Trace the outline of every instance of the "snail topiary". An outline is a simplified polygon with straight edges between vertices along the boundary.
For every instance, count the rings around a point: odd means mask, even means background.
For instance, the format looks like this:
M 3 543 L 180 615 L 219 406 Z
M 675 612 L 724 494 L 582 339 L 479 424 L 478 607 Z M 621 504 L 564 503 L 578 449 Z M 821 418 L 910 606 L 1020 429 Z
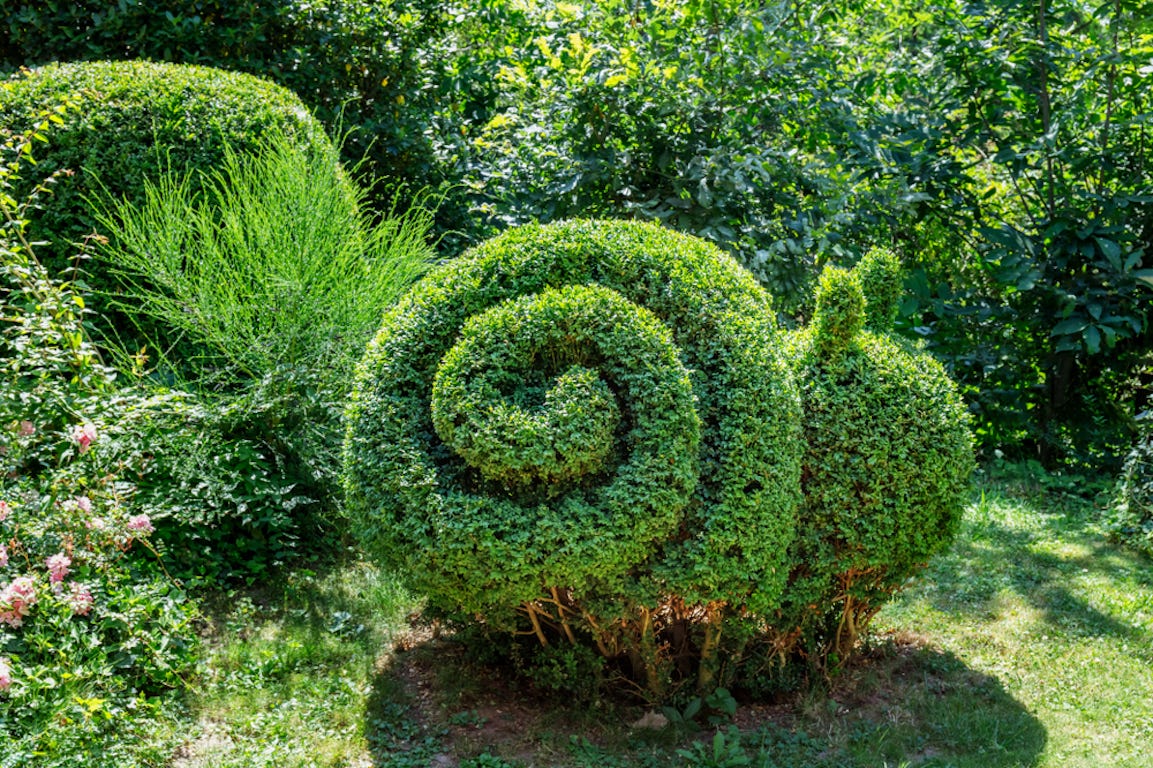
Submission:
M 897 260 L 877 251 L 854 270 L 828 269 L 821 278 L 813 326 L 787 335 L 777 330 L 769 297 L 735 262 L 705 242 L 649 224 L 581 221 L 511 229 L 430 275 L 386 315 L 357 372 L 344 445 L 346 504 L 354 531 L 366 548 L 442 611 L 482 618 L 484 626 L 536 637 L 556 664 L 555 643 L 593 647 L 655 700 L 678 683 L 695 678 L 701 690 L 755 675 L 799 650 L 814 658 L 845 652 L 883 600 L 954 534 L 972 454 L 964 409 L 944 371 L 924 354 L 875 330 L 895 313 Z

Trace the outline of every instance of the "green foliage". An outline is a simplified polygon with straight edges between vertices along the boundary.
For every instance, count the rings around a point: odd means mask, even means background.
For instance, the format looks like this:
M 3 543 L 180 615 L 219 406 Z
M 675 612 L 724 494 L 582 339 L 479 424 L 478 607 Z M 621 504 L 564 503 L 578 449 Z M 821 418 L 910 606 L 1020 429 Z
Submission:
M 477 215 L 497 226 L 578 216 L 625 216 L 657 221 L 707 239 L 732 253 L 771 290 L 785 310 L 805 303 L 814 265 L 830 259 L 851 262 L 867 241 L 886 237 L 885 229 L 909 214 L 915 197 L 904 179 L 891 180 L 873 157 L 871 127 L 863 123 L 838 71 L 843 48 L 815 30 L 826 20 L 823 9 L 806 9 L 791 3 L 757 3 L 729 0 L 705 4 L 637 3 L 615 0 L 585 5 L 490 3 L 484 11 L 466 11 L 457 35 L 465 38 L 471 61 L 458 66 L 485 72 L 498 86 L 482 101 L 488 108 L 467 126 L 437 133 L 438 153 L 464 180 Z
M 694 742 L 690 749 L 680 749 L 676 752 L 684 761 L 684 765 L 693 768 L 737 768 L 741 766 L 749 766 L 754 764 L 743 745 L 740 731 L 735 726 L 728 729 L 715 731 L 709 743 Z
M 129 430 L 117 430 L 112 436 L 117 454 L 142 463 L 135 484 L 134 504 L 153 519 L 168 571 L 191 587 L 218 587 L 238 581 L 250 582 L 271 577 L 271 572 L 294 558 L 325 551 L 323 528 L 316 515 L 323 500 L 317 494 L 318 478 L 302 475 L 298 456 L 286 455 L 292 444 L 260 433 L 274 408 L 286 411 L 293 405 L 273 400 L 253 403 L 256 398 L 222 398 L 160 389 L 148 407 L 133 415 Z M 139 381 L 135 385 L 146 391 L 157 391 L 155 382 Z
M 902 277 L 902 269 L 899 259 L 891 250 L 883 248 L 870 248 L 854 269 L 859 278 L 866 305 L 866 316 L 865 327 L 869 330 L 880 333 L 887 333 L 893 330 L 903 292 Z
M 160 321 L 170 337 L 157 340 L 163 351 L 180 337 L 196 351 L 195 359 L 169 359 L 170 365 L 201 367 L 208 383 L 228 385 L 236 378 L 258 379 L 283 367 L 307 366 L 338 382 L 351 374 L 354 361 L 379 323 L 380 313 L 420 274 L 431 255 L 427 240 L 430 215 L 418 209 L 404 216 L 373 217 L 367 210 L 364 192 L 343 173 L 333 147 L 301 150 L 291 138 L 275 133 L 236 150 L 226 146 L 212 172 L 166 173 L 144 184 L 139 199 L 102 206 L 96 216 L 109 241 L 95 254 L 126 287 L 114 305 L 119 310 Z
M 96 256 L 124 288 L 110 305 L 154 332 L 149 341 L 159 364 L 146 374 L 151 387 L 175 384 L 194 394 L 179 409 L 150 415 L 155 459 L 141 484 L 142 500 L 158 518 L 178 524 L 171 535 L 184 539 L 183 547 L 207 557 L 206 562 L 186 563 L 196 576 L 256 575 L 304 543 L 324 540 L 316 514 L 335 505 L 340 419 L 356 360 L 378 325 L 381 314 L 424 268 L 432 253 L 426 241 L 431 215 L 415 206 L 405 214 L 371 219 L 364 209 L 364 193 L 341 172 L 335 148 L 306 152 L 285 136 L 273 136 L 241 156 L 227 147 L 214 174 L 167 174 L 144 184 L 141 200 L 113 204 L 97 216 L 109 237 Z M 123 360 L 140 362 L 136 349 L 122 350 Z
M 136 507 L 134 481 L 147 462 L 117 455 L 114 435 L 134 429 L 133 415 L 151 403 L 142 392 L 114 390 L 114 372 L 104 365 L 84 329 L 87 312 L 82 294 L 41 267 L 26 237 L 28 202 L 14 203 L 8 191 L 30 157 L 32 132 L 3 137 L 0 184 L 0 364 L 4 385 L 0 389 L 0 733 L 6 766 L 75 766 L 78 760 L 121 766 L 153 765 L 172 751 L 147 736 L 171 717 L 172 693 L 184 690 L 196 649 L 191 610 L 182 592 L 163 569 L 151 542 L 152 521 Z
M 524 764 L 519 761 L 514 761 L 510 762 L 502 758 L 490 754 L 486 752 L 476 756 L 463 760 L 460 764 L 461 768 L 519 768 Z
M 522 619 L 567 626 L 571 619 L 623 653 L 632 643 L 640 666 L 651 669 L 652 637 L 615 637 L 612 617 L 652 612 L 670 595 L 700 605 L 720 600 L 758 612 L 777 603 L 787 572 L 786 557 L 797 502 L 798 406 L 790 378 L 776 351 L 777 337 L 767 296 L 744 271 L 712 246 L 653 226 L 605 221 L 522 227 L 495 239 L 433 273 L 388 314 L 359 369 L 348 413 L 344 474 L 353 529 L 368 550 L 405 575 L 413 589 L 450 608 L 485 614 L 493 623 L 508 624 L 518 606 Z M 583 600 L 596 601 L 597 619 L 582 625 L 578 608 Z M 573 467 L 559 460 L 558 446 L 581 446 Z M 608 396 L 616 405 L 593 413 L 584 407 Z M 552 619 L 541 619 L 542 595 L 551 597 Z M 611 433 L 607 448 L 589 439 Z
M 1115 500 L 1106 514 L 1106 527 L 1115 538 L 1153 557 L 1153 432 L 1143 423 L 1142 434 L 1127 456 L 1117 486 Z M 1150 415 L 1146 414 L 1142 417 L 1147 420 Z
M 276 83 L 297 95 L 333 134 L 353 130 L 343 148 L 350 166 L 368 157 L 373 175 L 433 185 L 440 181 L 431 157 L 428 137 L 433 114 L 445 98 L 451 72 L 439 62 L 435 46 L 452 23 L 457 11 L 432 0 L 396 0 L 385 4 L 371 0 L 328 0 L 320 3 L 297 0 L 197 0 L 162 0 L 113 2 L 86 0 L 70 3 L 30 3 L 19 0 L 0 0 L 0 68 L 41 65 L 53 61 L 134 59 L 191 64 L 252 74 Z M 254 99 L 225 119 L 246 119 L 264 99 Z
M 794 333 L 790 341 L 791 360 L 798 377 L 804 414 L 803 506 L 793 559 L 794 569 L 783 625 L 814 633 L 807 641 L 827 644 L 833 660 L 845 658 L 870 619 L 888 597 L 955 537 L 973 461 L 972 439 L 968 427 L 968 416 L 953 384 L 940 365 L 924 353 L 886 335 L 860 329 L 847 336 L 845 315 L 860 318 L 865 307 L 860 282 L 854 274 L 833 268 L 822 274 L 813 327 Z M 835 301 L 823 300 L 833 290 Z
M 607 661 L 593 646 L 573 644 L 556 644 L 546 647 L 513 647 L 513 662 L 518 673 L 530 681 L 534 689 L 556 695 L 563 696 L 566 700 L 588 704 L 596 701 L 603 692 Z
M 1149 256 L 1153 233 L 1153 168 L 1148 161 L 1151 70 L 1148 2 L 1083 5 L 1062 0 L 1038 4 L 948 2 L 926 16 L 916 4 L 877 4 L 883 26 L 904 23 L 911 31 L 897 46 L 873 53 L 890 61 L 884 78 L 938 115 L 951 143 L 922 148 L 923 162 L 971 161 L 968 168 L 945 180 L 926 209 L 939 232 L 931 245 L 941 256 L 920 256 L 907 313 L 964 388 L 978 417 L 977 434 L 985 448 L 1020 458 L 1038 457 L 1049 466 L 1062 459 L 1085 466 L 1116 466 L 1131 438 L 1133 389 L 1128 382 L 1149 342 Z
M 215 173 L 224 162 L 226 146 L 241 156 L 258 148 L 272 134 L 284 134 L 311 151 L 325 152 L 330 147 L 322 129 L 291 92 L 254 77 L 201 67 L 135 62 L 95 62 L 83 64 L 51 64 L 0 83 L 0 124 L 20 132 L 32 126 L 41 112 L 66 98 L 74 104 L 37 153 L 38 162 L 52 169 L 68 169 L 71 175 L 55 184 L 54 194 L 29 213 L 32 228 L 50 243 L 41 250 L 45 264 L 51 271 L 61 271 L 81 240 L 98 228 L 87 199 L 99 193 L 138 204 L 144 199 L 145 180 L 166 171 Z M 98 275 L 92 276 L 94 286 L 111 287 Z M 192 174 L 192 184 L 199 184 L 201 176 Z
M 856 272 L 834 267 L 824 269 L 818 284 L 812 331 L 815 352 L 825 361 L 835 365 L 850 348 L 864 326 L 866 305 L 860 278 Z

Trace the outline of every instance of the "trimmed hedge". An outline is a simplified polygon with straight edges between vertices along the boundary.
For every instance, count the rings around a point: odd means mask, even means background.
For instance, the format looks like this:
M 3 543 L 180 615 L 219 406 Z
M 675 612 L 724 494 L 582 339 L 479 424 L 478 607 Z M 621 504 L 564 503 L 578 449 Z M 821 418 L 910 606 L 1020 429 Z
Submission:
M 892 330 L 898 314 L 901 295 L 903 286 L 900 277 L 902 270 L 898 257 L 888 249 L 874 247 L 868 251 L 854 269 L 858 275 L 866 305 L 866 315 L 865 328 L 880 333 L 886 333 Z
M 47 266 L 58 272 L 76 251 L 72 245 L 97 229 L 86 198 L 100 191 L 141 203 L 145 179 L 166 171 L 215 173 L 221 165 L 226 145 L 241 156 L 261 146 L 271 134 L 279 132 L 298 138 L 303 146 L 332 149 L 323 129 L 295 95 L 285 89 L 255 77 L 202 67 L 141 62 L 93 62 L 47 65 L 0 84 L 0 126 L 19 132 L 33 126 L 41 113 L 68 99 L 71 107 L 63 113 L 64 122 L 47 135 L 48 144 L 37 148 L 37 163 L 49 172 L 64 167 L 75 174 L 57 180 L 52 197 L 41 199 L 41 209 L 32 215 L 32 231 L 50 243 L 38 251 Z
M 426 130 L 441 94 L 426 85 L 438 79 L 426 73 L 433 65 L 430 42 L 438 40 L 452 20 L 439 0 L 334 0 L 322 3 L 293 0 L 72 0 L 67 2 L 0 0 L 0 70 L 43 65 L 53 61 L 148 60 L 212 67 L 264 77 L 296 94 L 333 135 L 345 129 L 355 129 L 342 144 L 343 156 L 350 168 L 367 156 L 374 176 L 432 183 L 433 159 Z M 386 207 L 390 197 L 387 193 L 379 201 Z
M 366 545 L 431 599 L 472 612 L 496 614 L 538 597 L 546 587 L 564 587 L 582 595 L 627 592 L 633 599 L 654 601 L 664 591 L 698 602 L 721 599 L 760 610 L 777 603 L 783 587 L 798 495 L 799 411 L 795 388 L 775 348 L 777 335 L 768 296 L 735 262 L 711 245 L 649 225 L 584 221 L 518 228 L 483 244 L 427 278 L 387 316 L 360 367 L 347 417 L 345 453 L 348 505 L 356 532 Z
M 877 329 L 891 317 L 897 294 L 881 287 L 900 285 L 899 264 L 889 255 L 873 251 L 853 272 L 827 267 L 819 282 L 813 326 L 790 335 L 790 357 L 802 394 L 805 453 L 803 475 L 804 502 L 793 557 L 794 568 L 783 625 L 803 628 L 811 641 L 844 658 L 867 623 L 893 592 L 952 541 L 961 517 L 965 490 L 975 463 L 968 414 L 954 384 L 936 360 L 899 339 L 861 328 L 866 314 Z M 881 297 L 876 307 L 866 301 L 862 282 Z

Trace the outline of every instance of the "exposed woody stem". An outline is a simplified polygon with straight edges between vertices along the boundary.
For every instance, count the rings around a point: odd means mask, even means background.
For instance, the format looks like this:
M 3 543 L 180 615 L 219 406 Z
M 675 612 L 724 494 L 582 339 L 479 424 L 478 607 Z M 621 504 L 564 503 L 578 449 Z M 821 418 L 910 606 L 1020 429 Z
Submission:
M 562 629 L 567 638 L 571 644 L 576 645 L 577 641 L 566 617 L 566 610 L 561 601 L 558 591 L 556 587 L 552 587 L 551 592 L 553 599 L 551 602 L 556 605 L 559 619 Z
M 544 634 L 538 618 L 537 609 L 530 603 L 524 603 L 522 609 L 527 613 L 533 628 L 533 632 L 541 643 L 542 647 L 548 647 L 549 645 L 547 638 Z
M 720 641 L 723 627 L 723 603 L 710 603 L 705 608 L 704 638 L 700 652 L 700 661 L 697 686 L 699 691 L 705 692 L 710 690 L 716 678 L 716 651 Z
M 652 626 L 652 615 L 650 609 L 641 607 L 641 623 L 639 643 L 640 647 L 640 657 L 644 671 L 647 688 L 650 696 L 659 697 L 661 693 L 661 688 L 659 681 L 657 659 L 657 649 Z
M 613 658 L 619 655 L 619 649 L 617 643 L 611 634 L 600 627 L 592 615 L 582 609 L 581 614 L 584 620 L 593 629 L 593 637 L 599 651 L 604 658 Z M 611 652 L 606 643 L 606 638 L 612 639 L 613 650 Z

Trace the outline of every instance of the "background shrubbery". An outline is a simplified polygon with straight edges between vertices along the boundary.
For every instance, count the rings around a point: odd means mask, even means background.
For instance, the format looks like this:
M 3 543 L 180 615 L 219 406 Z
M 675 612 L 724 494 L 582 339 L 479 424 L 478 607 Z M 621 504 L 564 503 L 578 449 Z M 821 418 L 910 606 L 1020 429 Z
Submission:
M 890 246 L 909 270 L 899 323 L 904 333 L 920 335 L 962 385 L 982 450 L 1045 463 L 1118 468 L 1143 405 L 1150 304 L 1147 256 L 1153 237 L 1153 181 L 1147 121 L 1151 47 L 1146 2 L 1084 6 L 1062 0 L 1035 7 L 950 1 L 927 12 L 917 2 L 864 2 L 840 6 L 727 0 L 696 4 L 519 2 L 447 3 L 291 2 L 33 3 L 0 1 L 0 23 L 9 33 L 0 54 L 9 68 L 57 59 L 142 58 L 207 64 L 260 74 L 293 89 L 332 129 L 344 102 L 346 125 L 363 127 L 346 146 L 346 157 L 360 159 L 370 142 L 373 171 L 446 191 L 437 222 L 444 252 L 452 254 L 510 224 L 583 215 L 653 218 L 709 239 L 734 254 L 779 298 L 778 309 L 801 321 L 811 313 L 810 289 L 825 261 L 849 267 L 872 245 Z
M 384 4 L 370 0 L 328 0 L 319 3 L 296 0 L 200 1 L 175 0 L 111 2 L 92 0 L 70 3 L 31 3 L 20 0 L 0 1 L 0 67 L 12 69 L 57 61 L 134 59 L 191 64 L 252 74 L 281 85 L 297 95 L 334 135 L 341 125 L 356 129 L 345 142 L 345 156 L 353 166 L 367 155 L 372 159 L 374 177 L 415 180 L 423 184 L 436 175 L 429 147 L 428 120 L 438 94 L 428 86 L 438 79 L 429 72 L 433 65 L 430 47 L 440 40 L 453 17 L 444 4 L 430 0 L 406 0 Z

